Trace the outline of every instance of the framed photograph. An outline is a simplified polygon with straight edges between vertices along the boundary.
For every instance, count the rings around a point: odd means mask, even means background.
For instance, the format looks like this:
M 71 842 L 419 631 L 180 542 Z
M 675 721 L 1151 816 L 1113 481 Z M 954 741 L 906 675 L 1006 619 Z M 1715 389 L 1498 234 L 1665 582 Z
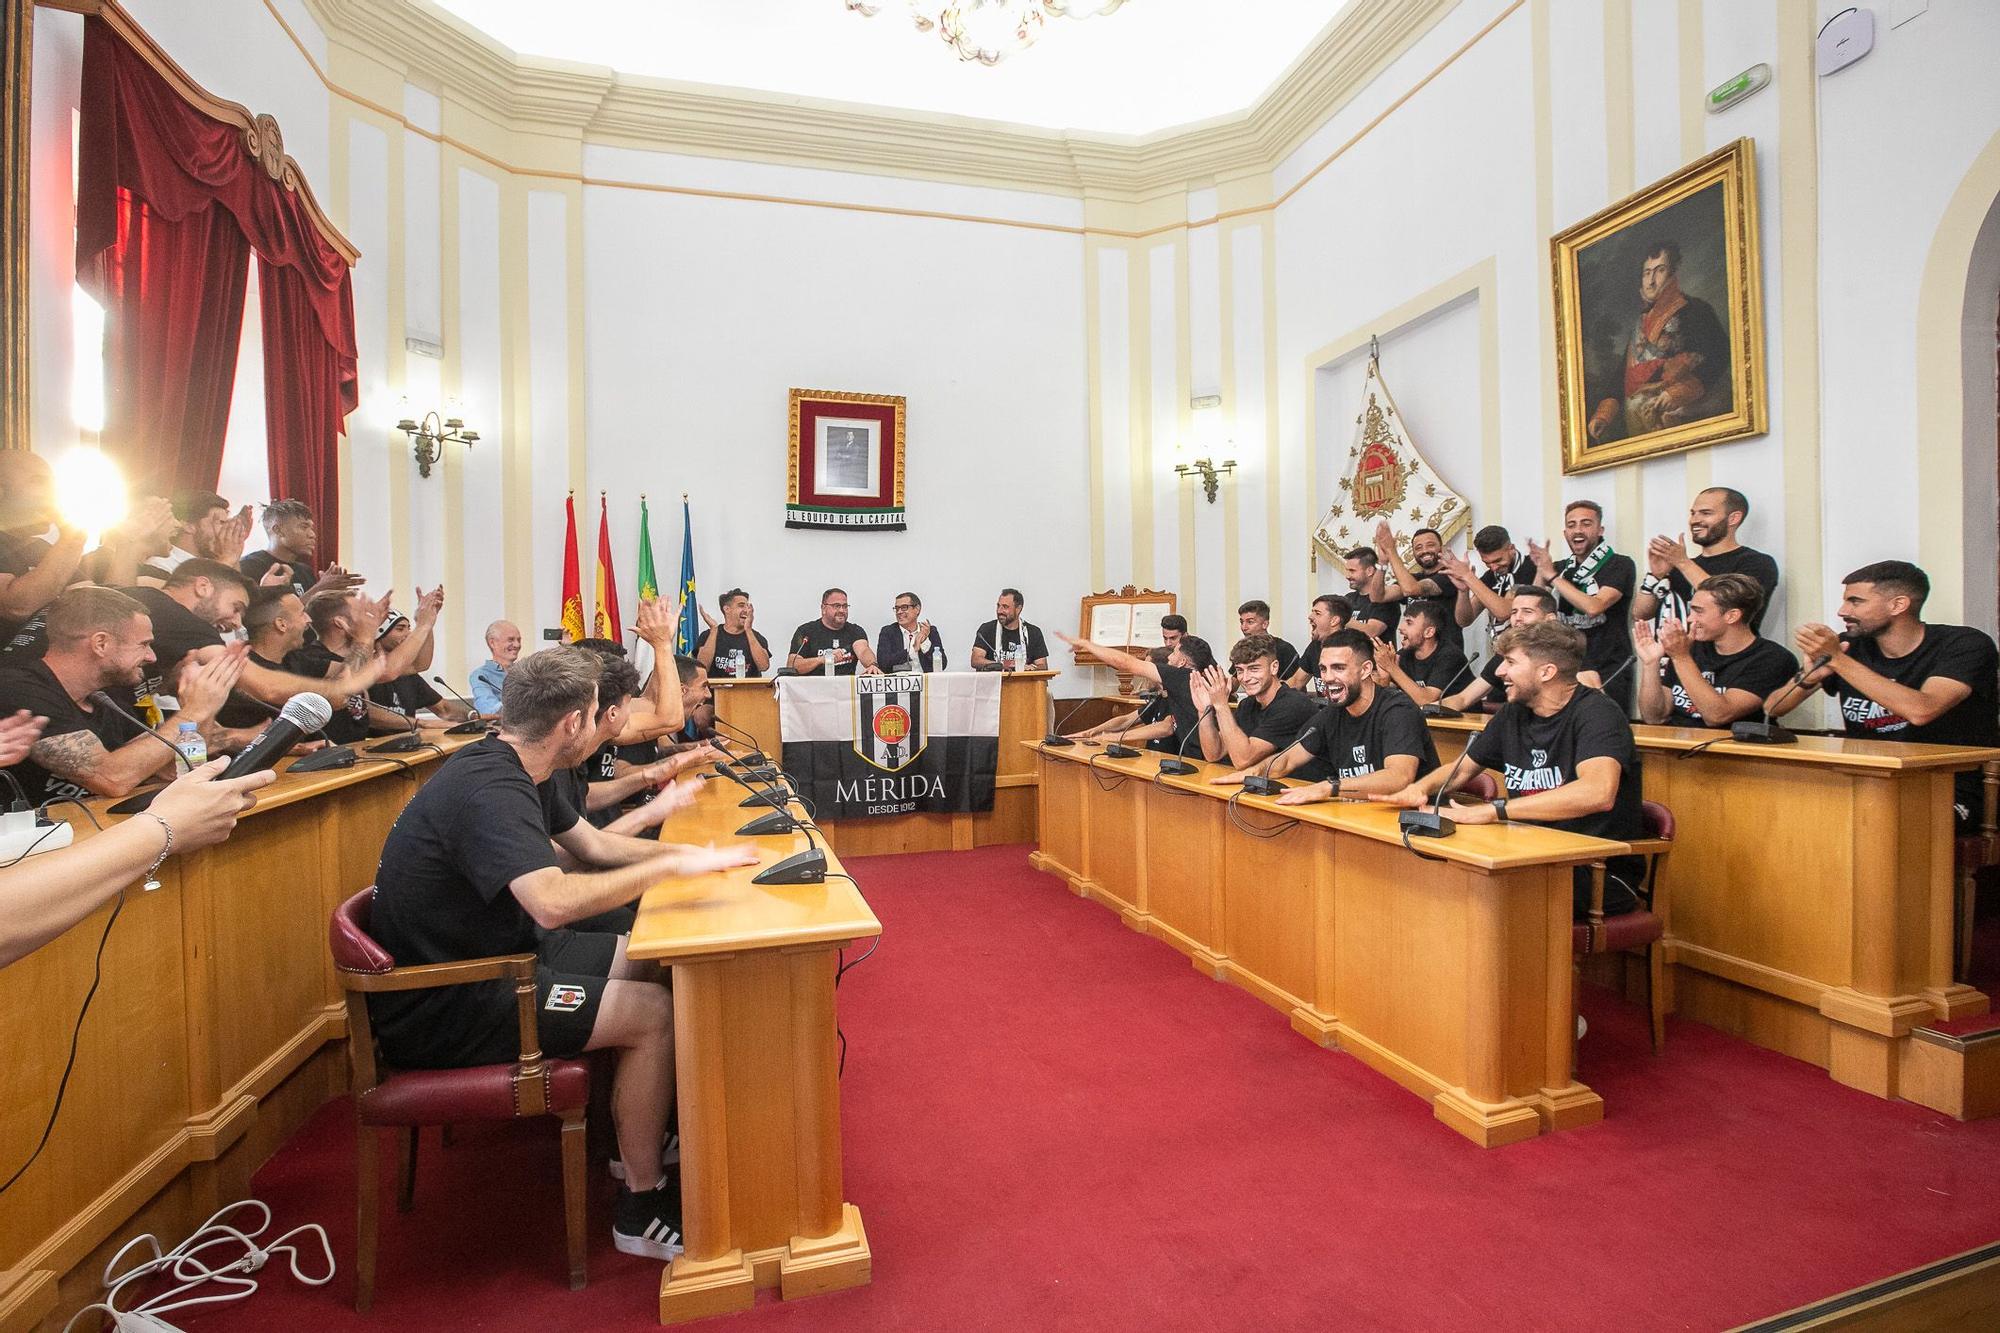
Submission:
M 1645 457 L 1762 434 L 1768 427 L 1753 143 L 1745 137 L 1552 237 L 1560 423 L 1565 473 L 1578 473 Z
M 788 487 L 786 527 L 905 530 L 904 479 L 906 401 L 904 397 L 796 389 L 790 390 Z

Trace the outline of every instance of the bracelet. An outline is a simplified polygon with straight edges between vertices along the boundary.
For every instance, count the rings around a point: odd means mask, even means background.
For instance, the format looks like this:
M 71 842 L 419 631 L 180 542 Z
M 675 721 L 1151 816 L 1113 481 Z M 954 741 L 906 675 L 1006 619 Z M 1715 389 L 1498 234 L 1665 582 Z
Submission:
M 175 832 L 171 825 L 161 817 L 148 811 L 139 813 L 144 817 L 150 818 L 159 824 L 165 835 L 164 845 L 144 874 L 142 888 L 148 892 L 154 891 L 162 886 L 155 876 L 158 868 L 171 853 L 175 842 Z

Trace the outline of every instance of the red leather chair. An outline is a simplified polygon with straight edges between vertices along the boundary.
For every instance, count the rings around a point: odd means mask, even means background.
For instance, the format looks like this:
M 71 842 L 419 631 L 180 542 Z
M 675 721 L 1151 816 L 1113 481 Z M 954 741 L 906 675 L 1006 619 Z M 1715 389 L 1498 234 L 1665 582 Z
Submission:
M 1475 772 L 1470 778 L 1459 784 L 1457 789 L 1467 795 L 1480 800 L 1490 801 L 1498 799 L 1500 795 L 1499 784 L 1489 771 L 1482 769 Z
M 400 1212 L 413 1205 L 417 1136 L 421 1126 L 551 1115 L 560 1120 L 570 1287 L 580 1290 L 586 1283 L 585 1178 L 586 1110 L 590 1089 L 589 1065 L 581 1060 L 544 1060 L 539 1047 L 534 985 L 535 956 L 525 954 L 402 968 L 368 933 L 375 889 L 370 887 L 341 904 L 330 920 L 329 939 L 337 976 L 345 994 L 357 1135 L 358 1213 L 355 1310 L 365 1313 L 372 1303 L 376 1255 L 379 1176 L 377 1145 L 383 1130 L 402 1130 Z M 520 1057 L 517 1063 L 452 1069 L 396 1071 L 378 1068 L 367 1000 L 368 993 L 425 989 L 504 979 L 514 982 L 518 1010 Z
M 1954 872 L 1957 902 L 1956 981 L 1969 981 L 1978 874 L 1981 870 L 2000 864 L 2000 760 L 1983 765 L 1983 808 L 1980 832 L 1957 838 L 1954 844 Z
M 1643 953 L 1648 962 L 1648 993 L 1654 1053 L 1658 1054 L 1664 1045 L 1664 939 L 1669 923 L 1667 888 L 1660 878 L 1660 865 L 1676 834 L 1673 813 L 1658 802 L 1644 801 L 1642 805 L 1643 837 L 1626 841 L 1635 853 L 1645 858 L 1646 869 L 1635 890 L 1641 904 L 1638 910 L 1607 918 L 1603 912 L 1605 866 L 1598 862 L 1591 867 L 1591 897 L 1587 918 L 1572 925 L 1572 952 L 1579 959 L 1586 955 L 1619 952 Z

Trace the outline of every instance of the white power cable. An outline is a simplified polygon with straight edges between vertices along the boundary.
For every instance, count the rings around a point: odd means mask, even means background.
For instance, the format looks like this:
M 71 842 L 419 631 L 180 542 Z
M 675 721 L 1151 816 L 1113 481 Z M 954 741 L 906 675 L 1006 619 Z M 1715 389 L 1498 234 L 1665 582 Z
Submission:
M 245 1198 L 218 1210 L 181 1244 L 165 1252 L 151 1232 L 135 1237 L 114 1254 L 105 1269 L 106 1298 L 76 1312 L 63 1330 L 69 1333 L 84 1314 L 110 1315 L 113 1328 L 123 1333 L 178 1333 L 159 1316 L 177 1309 L 238 1301 L 256 1292 L 259 1284 L 253 1277 L 274 1255 L 283 1254 L 294 1278 L 309 1286 L 326 1285 L 335 1275 L 335 1264 L 326 1232 L 317 1224 L 301 1225 L 260 1246 L 258 1239 L 271 1225 L 271 1209 L 260 1200 Z M 119 1295 L 133 1283 L 162 1276 L 176 1284 L 127 1310 L 118 1308 Z M 309 1233 L 317 1238 L 325 1259 L 325 1274 L 316 1277 L 300 1270 L 301 1250 L 293 1239 Z M 245 1230 L 222 1220 L 231 1213 L 248 1209 L 261 1215 L 254 1227 Z M 151 1252 L 130 1268 L 119 1271 L 135 1248 Z M 203 1295 L 187 1295 L 208 1283 L 220 1284 L 225 1290 Z M 224 1254 L 210 1253 L 225 1246 Z

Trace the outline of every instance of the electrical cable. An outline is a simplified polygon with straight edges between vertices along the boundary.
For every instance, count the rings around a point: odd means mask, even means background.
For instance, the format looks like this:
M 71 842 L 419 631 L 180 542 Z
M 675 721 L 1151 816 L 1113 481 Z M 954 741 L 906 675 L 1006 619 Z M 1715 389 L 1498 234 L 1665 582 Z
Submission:
M 260 1283 L 253 1278 L 274 1255 L 284 1254 L 293 1277 L 308 1286 L 326 1286 L 336 1274 L 336 1266 L 327 1233 L 319 1224 L 307 1222 L 260 1245 L 257 1240 L 272 1223 L 271 1208 L 258 1199 L 244 1199 L 224 1206 L 172 1250 L 162 1251 L 157 1237 L 145 1232 L 120 1247 L 105 1266 L 105 1299 L 78 1310 L 63 1328 L 68 1333 L 86 1315 L 111 1316 L 114 1328 L 173 1329 L 159 1316 L 174 1310 L 239 1301 L 255 1293 Z M 129 1285 L 164 1275 L 177 1284 L 127 1309 L 119 1309 L 118 1300 Z M 294 1237 L 316 1236 L 325 1259 L 325 1275 L 314 1275 L 301 1270 L 302 1252 Z M 240 1209 L 255 1209 L 262 1217 L 249 1231 L 222 1219 Z M 217 1264 L 204 1254 L 217 1247 L 241 1245 L 241 1253 Z M 151 1256 L 122 1271 L 119 1267 L 135 1249 L 150 1250 Z M 214 1295 L 187 1295 L 210 1282 L 225 1288 Z
M 1274 840 L 1298 825 L 1301 820 L 1282 816 L 1280 825 L 1261 829 L 1246 822 L 1238 809 L 1238 803 L 1245 792 L 1239 787 L 1227 798 L 1226 811 L 1233 826 L 1248 836 L 1264 840 Z

